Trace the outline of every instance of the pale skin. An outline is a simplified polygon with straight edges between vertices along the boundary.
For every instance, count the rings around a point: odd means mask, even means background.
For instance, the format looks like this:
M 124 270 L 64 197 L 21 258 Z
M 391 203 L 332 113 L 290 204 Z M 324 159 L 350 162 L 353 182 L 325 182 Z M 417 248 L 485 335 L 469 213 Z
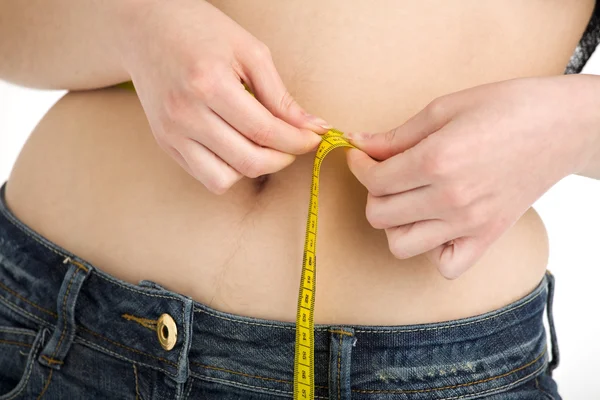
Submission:
M 388 132 L 379 134 L 359 133 L 346 135 L 365 152 L 354 149 L 347 150 L 347 159 L 350 169 L 369 191 L 366 214 L 373 228 L 385 229 L 391 253 L 403 260 L 424 253 L 446 278 L 457 278 L 477 261 L 493 242 L 515 223 L 536 200 L 558 181 L 572 173 L 599 179 L 600 119 L 600 77 L 582 75 L 578 76 L 519 79 L 475 87 L 439 98 L 404 124 Z
M 63 2 L 54 2 L 51 8 L 43 2 L 30 2 L 38 22 L 52 26 L 53 38 L 29 37 L 10 21 L 18 21 L 13 12 L 3 13 L 12 17 L 0 23 L 0 38 L 24 33 L 24 40 L 48 40 L 48 44 L 12 48 L 9 40 L 0 48 L 22 62 L 0 65 L 2 74 L 18 82 L 35 86 L 80 89 L 104 87 L 132 78 L 158 144 L 186 170 L 213 193 L 224 193 L 244 176 L 255 177 L 280 171 L 294 161 L 294 156 L 313 150 L 329 124 L 304 112 L 283 86 L 266 46 L 210 4 L 196 0 L 173 2 L 139 0 L 124 2 Z M 600 104 L 600 78 L 580 76 L 512 81 L 474 88 L 440 98 L 395 131 L 365 140 L 353 139 L 356 145 L 380 163 L 355 150 L 348 152 L 348 162 L 352 171 L 371 193 L 366 213 L 373 227 L 386 230 L 393 255 L 401 259 L 425 253 L 447 278 L 455 278 L 473 264 L 491 243 L 552 185 L 571 173 L 600 178 L 600 122 L 596 113 Z M 28 62 L 28 51 L 52 50 L 51 43 L 64 45 L 67 39 L 78 58 L 65 60 L 59 51 L 39 72 L 40 64 Z M 80 36 L 56 28 L 51 14 L 69 11 L 78 20 L 86 22 L 78 29 L 92 33 L 93 38 L 78 44 Z M 12 4 L 5 7 L 25 14 L 30 9 Z M 240 82 L 248 83 L 257 98 L 248 95 Z M 453 239 L 453 248 L 443 245 Z M 98 46 L 85 46 L 92 41 Z

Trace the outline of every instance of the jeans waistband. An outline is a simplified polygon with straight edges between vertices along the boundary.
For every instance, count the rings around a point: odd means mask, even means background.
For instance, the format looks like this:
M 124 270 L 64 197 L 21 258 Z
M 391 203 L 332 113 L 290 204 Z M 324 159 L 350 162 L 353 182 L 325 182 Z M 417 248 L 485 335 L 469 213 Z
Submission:
M 155 369 L 179 384 L 191 377 L 284 396 L 292 395 L 295 324 L 240 316 L 221 312 L 148 281 L 133 285 L 114 278 L 82 259 L 49 241 L 17 219 L 6 207 L 3 187 L 0 191 L 0 306 L 7 307 L 29 320 L 47 327 L 53 334 L 39 361 L 59 370 L 74 340 L 120 359 Z M 525 297 L 503 308 L 478 316 L 440 323 L 401 326 L 317 325 L 315 334 L 316 394 L 318 398 L 335 398 L 332 393 L 352 392 L 352 398 L 368 398 L 372 394 L 404 395 L 398 398 L 419 399 L 421 394 L 437 395 L 429 398 L 456 398 L 510 386 L 535 376 L 547 368 L 549 359 L 542 320 L 545 306 L 551 297 L 553 277 L 548 273 L 537 287 Z M 157 319 L 164 314 L 172 316 L 177 328 L 177 339 L 173 349 L 165 350 L 160 344 L 156 333 Z

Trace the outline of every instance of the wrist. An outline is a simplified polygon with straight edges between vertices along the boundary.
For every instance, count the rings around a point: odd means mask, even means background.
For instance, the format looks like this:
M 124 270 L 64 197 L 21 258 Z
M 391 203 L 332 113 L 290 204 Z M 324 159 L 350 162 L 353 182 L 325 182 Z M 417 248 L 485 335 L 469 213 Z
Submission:
M 109 1 L 107 6 L 103 7 L 106 30 L 105 38 L 111 51 L 110 56 L 115 57 L 123 72 L 123 81 L 130 80 L 131 74 L 130 68 L 132 56 L 136 51 L 140 43 L 139 37 L 144 35 L 143 31 L 144 27 L 143 22 L 148 13 L 148 7 L 157 1 L 154 0 L 121 0 L 117 1 Z M 108 2 L 101 1 L 103 5 Z
M 568 77 L 574 83 L 574 90 L 570 91 L 573 96 L 572 101 L 577 102 L 576 111 L 569 117 L 578 120 L 574 125 L 576 128 L 570 133 L 579 144 L 573 156 L 573 160 L 571 173 L 584 176 L 600 178 L 600 76 L 583 74 Z M 566 99 L 568 102 L 572 99 Z

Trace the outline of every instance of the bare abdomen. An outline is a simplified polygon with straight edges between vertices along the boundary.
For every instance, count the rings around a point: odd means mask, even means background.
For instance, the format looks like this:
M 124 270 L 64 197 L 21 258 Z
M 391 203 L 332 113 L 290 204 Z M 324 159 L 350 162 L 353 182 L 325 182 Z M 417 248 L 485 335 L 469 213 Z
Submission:
M 11 175 L 7 191 L 9 206 L 20 219 L 53 241 L 108 272 L 133 283 L 146 278 L 221 310 L 251 316 L 294 321 L 312 161 L 312 154 L 299 157 L 293 165 L 274 175 L 262 186 L 247 178 L 223 196 L 211 195 L 156 146 L 141 107 L 134 94 L 117 89 L 68 94 L 44 118 L 24 148 Z M 325 2 L 311 1 L 213 1 L 271 47 L 278 70 L 294 96 L 310 112 L 321 116 L 342 130 L 382 131 L 400 124 L 437 96 L 479 84 L 522 76 L 561 74 L 589 18 L 593 1 L 578 2 L 577 7 L 542 1 L 498 2 L 462 1 L 460 5 L 429 1 L 418 2 L 388 1 Z M 366 191 L 348 171 L 342 151 L 331 155 L 324 163 L 319 231 L 316 323 L 404 324 L 438 321 L 473 315 L 497 308 L 524 295 L 540 281 L 548 260 L 548 243 L 543 223 L 532 208 L 488 250 L 480 262 L 459 280 L 446 282 L 422 256 L 399 261 L 390 254 L 384 233 L 370 227 L 365 218 Z

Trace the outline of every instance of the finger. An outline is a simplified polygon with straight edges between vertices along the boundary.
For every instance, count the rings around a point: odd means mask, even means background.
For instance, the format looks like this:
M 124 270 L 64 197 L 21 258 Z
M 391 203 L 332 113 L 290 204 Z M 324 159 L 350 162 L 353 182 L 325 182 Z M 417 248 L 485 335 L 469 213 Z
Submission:
M 412 117 L 403 124 L 389 131 L 381 133 L 346 133 L 345 135 L 352 143 L 375 159 L 384 160 L 402 152 L 416 145 L 429 135 L 439 130 L 449 121 L 452 114 L 451 103 L 444 98 L 440 98 L 432 102 L 421 111 Z
M 201 144 L 189 138 L 182 138 L 176 149 L 188 166 L 187 170 L 210 191 L 216 194 L 223 194 L 243 176 L 228 165 L 211 151 Z
M 418 154 L 428 149 L 423 150 L 419 147 L 415 147 L 393 157 L 381 162 L 377 162 L 364 152 L 357 149 L 350 149 L 346 151 L 348 165 L 351 171 L 356 177 L 367 189 L 372 194 L 376 196 L 382 196 L 399 193 L 429 185 L 432 183 L 431 177 L 421 172 L 418 158 Z
M 324 120 L 309 114 L 303 110 L 287 90 L 274 64 L 269 51 L 265 48 L 259 52 L 248 52 L 242 55 L 245 74 L 249 77 L 249 84 L 257 99 L 275 116 L 296 127 L 310 130 L 315 132 L 324 133 L 333 127 Z
M 208 101 L 208 106 L 225 121 L 235 129 L 256 144 L 290 154 L 303 154 L 313 150 L 317 147 L 321 139 L 319 135 L 312 131 L 304 129 L 299 129 L 274 116 L 234 79 L 224 79 L 218 96 L 212 96 Z
M 437 219 L 442 217 L 441 210 L 435 210 L 431 200 L 431 186 L 426 186 L 397 194 L 386 196 L 376 196 L 369 194 L 367 198 L 366 213 L 367 219 L 372 226 L 377 229 L 386 229 L 398 226 L 406 225 L 414 222 L 433 219 Z
M 454 239 L 452 245 L 443 244 L 425 254 L 426 258 L 434 264 L 446 279 L 456 279 L 466 272 L 470 268 L 475 265 L 478 260 L 482 257 L 489 245 L 483 239 L 476 237 L 468 236 Z
M 406 225 L 390 228 L 385 230 L 388 240 L 390 250 L 394 256 L 400 259 L 407 259 L 427 252 L 454 238 L 456 234 L 455 230 L 445 221 L 437 219 L 419 221 Z
M 251 178 L 255 178 L 259 176 L 276 172 L 290 165 L 294 160 L 296 156 L 268 148 L 264 148 L 257 145 L 245 137 L 241 135 L 211 110 L 205 109 L 200 116 L 203 123 L 202 132 L 198 131 L 194 132 L 194 136 L 202 136 L 202 142 L 205 146 L 233 168 L 243 175 Z M 192 136 L 191 139 L 200 140 Z
M 169 147 L 164 149 L 179 165 L 182 169 L 184 169 L 187 173 L 193 177 L 194 175 L 187 163 L 179 151 L 175 148 L 171 146 L 167 146 Z

